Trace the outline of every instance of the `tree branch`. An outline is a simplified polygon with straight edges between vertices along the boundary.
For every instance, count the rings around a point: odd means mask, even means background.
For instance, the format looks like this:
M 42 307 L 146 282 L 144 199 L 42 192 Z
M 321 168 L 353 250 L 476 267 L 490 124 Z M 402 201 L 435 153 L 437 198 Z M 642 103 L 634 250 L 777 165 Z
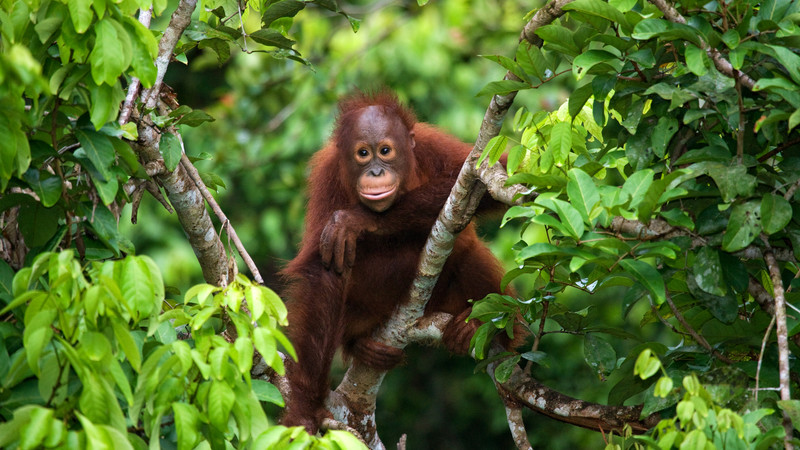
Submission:
M 202 195 L 182 164 L 179 164 L 173 172 L 157 175 L 156 179 L 164 188 L 202 268 L 204 278 L 207 282 L 221 286 L 226 285 L 231 276 L 229 271 L 225 249 L 206 210 Z M 162 36 L 159 46 L 159 52 L 156 63 L 158 73 L 156 82 L 152 88 L 142 93 L 142 102 L 148 110 L 154 110 L 158 104 L 163 78 L 176 44 L 190 22 L 192 13 L 196 6 L 196 0 L 181 0 Z M 152 122 L 146 114 L 138 119 L 138 128 L 139 140 L 132 144 L 145 165 L 163 159 L 159 150 L 161 132 Z
M 752 91 L 756 82 L 743 72 L 733 68 L 730 62 L 726 60 L 720 52 L 715 48 L 710 47 L 707 43 L 703 42 L 703 48 L 719 72 L 731 78 L 738 79 L 741 83 Z M 648 0 L 654 5 L 663 13 L 665 18 L 670 21 L 676 23 L 683 24 L 687 23 L 686 19 L 666 0 Z
M 181 164 L 195 184 L 199 190 L 203 197 L 217 217 L 222 223 L 231 239 L 233 240 L 234 245 L 257 283 L 264 285 L 264 281 L 257 267 L 242 243 L 237 234 L 230 221 L 220 207 L 206 187 L 197 170 L 185 154 L 181 155 Z
M 785 307 L 786 305 L 782 278 L 776 259 L 772 252 L 767 236 L 762 234 L 761 237 L 767 248 L 764 254 L 764 259 L 768 269 L 773 286 L 777 341 L 778 345 L 780 397 L 785 401 L 791 400 L 790 387 L 790 375 L 787 320 Z M 793 434 L 793 427 L 791 419 L 786 410 L 783 410 L 783 425 L 786 432 L 784 440 L 785 450 L 793 449 L 791 442 Z

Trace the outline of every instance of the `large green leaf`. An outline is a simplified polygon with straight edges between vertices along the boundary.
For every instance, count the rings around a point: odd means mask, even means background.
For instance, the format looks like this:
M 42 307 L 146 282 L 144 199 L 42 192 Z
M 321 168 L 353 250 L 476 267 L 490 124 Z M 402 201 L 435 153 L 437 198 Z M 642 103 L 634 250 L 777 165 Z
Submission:
M 630 30 L 630 26 L 625 16 L 620 10 L 608 3 L 600 0 L 577 0 L 568 3 L 561 8 L 566 11 L 573 10 L 592 15 L 604 18 L 615 24 L 620 26 L 627 30 Z
M 131 43 L 128 35 L 118 22 L 109 16 L 95 23 L 94 30 L 96 38 L 94 47 L 90 55 L 91 71 L 95 84 L 102 84 L 115 85 L 117 79 L 130 64 L 132 57 Z
M 595 333 L 587 333 L 584 338 L 584 358 L 588 365 L 593 368 L 596 372 L 602 376 L 608 374 L 616 368 L 617 357 L 613 347 L 605 340 L 601 338 Z
M 762 230 L 760 215 L 760 202 L 751 201 L 734 207 L 731 213 L 725 233 L 723 237 L 722 247 L 725 251 L 734 252 L 745 248 L 757 237 Z
M 171 133 L 166 132 L 161 135 L 159 145 L 159 149 L 163 157 L 166 168 L 170 171 L 174 171 L 180 162 L 182 154 L 182 149 L 180 141 L 177 136 Z
M 633 173 L 625 182 L 622 187 L 621 194 L 625 199 L 630 199 L 631 208 L 635 208 L 639 203 L 643 201 L 648 190 L 653 182 L 653 176 L 654 174 L 652 169 L 645 169 Z
M 92 4 L 92 0 L 68 0 L 67 3 L 74 28 L 79 33 L 83 33 L 87 31 L 93 19 L 93 13 L 91 9 Z
M 87 158 L 90 160 L 94 167 L 102 176 L 106 180 L 110 179 L 111 175 L 110 167 L 115 162 L 115 154 L 113 146 L 106 136 L 95 131 L 78 129 L 75 133 Z
M 566 160 L 569 153 L 572 147 L 572 125 L 567 122 L 558 122 L 552 127 L 548 144 L 548 151 L 552 154 L 553 160 L 555 164 L 563 164 Z
M 593 207 L 601 200 L 597 189 L 591 177 L 582 170 L 573 168 L 568 173 L 567 192 L 570 202 L 581 215 L 586 224 L 591 224 L 591 215 Z
M 612 67 L 617 66 L 620 61 L 616 55 L 604 50 L 588 50 L 575 58 L 572 66 L 573 74 L 577 80 L 582 79 L 589 71 L 593 67 L 599 64 L 605 63 L 612 64 Z
M 711 247 L 705 246 L 698 251 L 692 269 L 694 279 L 700 289 L 708 293 L 721 296 L 726 294 L 726 290 L 723 284 L 723 272 L 717 250 Z
M 44 174 L 35 169 L 31 168 L 25 172 L 23 177 L 28 184 L 34 191 L 38 195 L 41 202 L 44 207 L 51 207 L 60 199 L 62 192 L 62 181 L 60 177 L 56 176 L 51 176 L 45 172 Z
M 629 259 L 622 259 L 619 264 L 622 268 L 635 279 L 641 283 L 651 294 L 655 303 L 660 304 L 664 302 L 666 298 L 666 293 L 664 281 L 660 273 L 652 266 L 644 261 Z
M 634 26 L 632 37 L 635 39 L 645 40 L 657 37 L 663 41 L 667 41 L 684 40 L 692 43 L 699 47 L 703 48 L 703 42 L 699 30 L 684 24 L 675 23 L 662 19 L 647 18 L 641 21 Z
M 275 19 L 286 17 L 294 17 L 297 13 L 305 8 L 306 4 L 307 3 L 295 0 L 281 0 L 270 5 L 262 15 L 262 23 L 265 27 L 270 25 Z
M 220 431 L 225 432 L 228 430 L 228 423 L 231 411 L 233 407 L 235 397 L 233 391 L 226 380 L 216 381 L 211 382 L 211 387 L 208 396 L 208 417 L 212 425 Z
M 782 197 L 772 194 L 766 194 L 762 199 L 760 207 L 760 214 L 763 231 L 768 234 L 773 234 L 782 231 L 789 223 L 792 218 L 792 208 L 789 202 Z

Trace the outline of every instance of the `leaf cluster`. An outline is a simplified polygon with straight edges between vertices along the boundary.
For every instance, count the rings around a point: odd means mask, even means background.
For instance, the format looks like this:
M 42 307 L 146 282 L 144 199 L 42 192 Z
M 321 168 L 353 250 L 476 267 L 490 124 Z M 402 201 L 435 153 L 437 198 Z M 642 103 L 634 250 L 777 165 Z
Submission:
M 702 3 L 689 0 L 670 4 L 685 20 L 671 20 L 654 3 L 638 0 L 576 0 L 565 5 L 566 15 L 535 32 L 543 42 L 541 49 L 522 42 L 515 58 L 491 57 L 521 81 L 500 81 L 484 88 L 485 95 L 537 88 L 554 77 L 571 75 L 572 93 L 556 111 L 517 110 L 511 129 L 489 142 L 481 158 L 494 164 L 507 151 L 509 183 L 525 183 L 539 194 L 534 202 L 510 208 L 502 221 L 521 223 L 523 237 L 515 247 L 517 267 L 508 272 L 503 282 L 524 286 L 524 301 L 506 301 L 501 306 L 491 297 L 477 303 L 475 316 L 486 322 L 475 349 L 483 348 L 487 338 L 505 328 L 515 311 L 539 337 L 558 332 L 583 336 L 586 363 L 602 380 L 611 375 L 616 383 L 608 394 L 611 403 L 620 403 L 642 393 L 652 383 L 633 380 L 632 363 L 642 348 L 661 343 L 643 340 L 642 326 L 663 326 L 662 332 L 692 341 L 697 347 L 680 346 L 670 353 L 670 370 L 710 372 L 720 365 L 730 365 L 747 374 L 747 384 L 754 386 L 761 337 L 766 333 L 772 306 L 756 299 L 754 291 L 773 293 L 764 252 L 784 252 L 779 263 L 787 302 L 796 302 L 800 222 L 797 191 L 800 161 L 792 150 L 800 140 L 797 127 L 800 115 L 800 58 L 796 54 L 800 5 L 792 1 Z M 578 292 L 603 298 L 620 288 L 624 286 L 622 299 L 612 304 L 623 318 L 637 310 L 638 329 L 599 326 L 590 308 L 572 311 L 565 299 Z M 527 229 L 545 230 L 546 242 L 529 240 Z M 800 331 L 795 314 L 789 315 L 789 339 Z M 675 407 L 676 402 L 655 404 L 650 413 Z M 617 352 L 632 345 L 639 349 L 617 359 Z M 598 331 L 617 340 L 598 339 Z M 687 430 L 689 441 L 700 436 Z M 718 410 L 713 420 L 724 419 Z M 762 403 L 774 397 L 761 395 Z
M 40 254 L 31 267 L 26 267 L 11 278 L 9 270 L 3 273 L 5 307 L 0 312 L 4 317 L 0 350 L 0 375 L 3 379 L 0 411 L 5 421 L 0 427 L 0 447 L 15 446 L 22 448 L 70 446 L 99 446 L 119 448 L 222 446 L 233 444 L 262 448 L 299 438 L 318 448 L 345 448 L 357 442 L 349 433 L 328 435 L 323 439 L 310 438 L 303 430 L 270 426 L 261 402 L 283 405 L 283 400 L 275 385 L 250 377 L 256 349 L 265 363 L 281 374 L 285 370 L 279 349 L 295 358 L 293 348 L 278 327 L 286 324 L 286 309 L 275 293 L 240 276 L 224 289 L 208 285 L 195 286 L 174 306 L 167 303 L 160 272 L 150 258 L 138 255 L 82 267 L 72 251 Z M 236 331 L 235 339 L 227 339 L 220 334 L 230 322 Z

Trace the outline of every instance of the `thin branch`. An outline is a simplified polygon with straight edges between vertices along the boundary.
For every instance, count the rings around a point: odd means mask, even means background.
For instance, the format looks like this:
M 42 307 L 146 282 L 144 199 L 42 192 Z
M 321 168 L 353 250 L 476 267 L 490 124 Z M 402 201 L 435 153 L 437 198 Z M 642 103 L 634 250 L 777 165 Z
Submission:
M 135 99 L 138 95 L 141 84 L 140 79 L 133 77 L 129 86 L 128 91 L 121 110 L 118 121 L 121 126 L 128 122 L 132 112 Z M 147 10 L 140 10 L 139 21 L 145 28 L 149 28 L 152 17 L 152 7 Z
M 761 369 L 767 341 L 769 340 L 769 336 L 773 327 L 775 324 L 775 316 L 773 315 L 766 331 L 763 338 L 757 364 L 757 369 L 755 379 L 754 400 L 757 404 L 758 399 L 758 395 Z
M 562 422 L 594 430 L 614 430 L 621 433 L 625 425 L 630 426 L 634 432 L 643 433 L 657 424 L 660 419 L 657 413 L 640 419 L 642 406 L 611 406 L 588 402 L 570 397 L 553 390 L 527 375 L 518 367 L 514 367 L 508 380 L 500 385 L 503 391 L 512 398 L 530 409 Z M 487 366 L 487 372 L 495 382 L 493 364 Z M 504 350 L 498 346 L 493 346 L 490 355 Z
M 172 15 L 169 24 L 165 30 L 159 43 L 159 49 L 156 64 L 157 74 L 153 87 L 142 94 L 142 101 L 146 109 L 154 109 L 156 105 L 160 93 L 163 80 L 174 50 L 181 36 L 190 23 L 191 19 L 192 13 L 196 7 L 197 0 L 180 0 L 176 9 Z
M 791 400 L 790 387 L 790 371 L 789 360 L 788 331 L 786 321 L 786 305 L 782 278 L 780 272 L 776 259 L 772 252 L 767 236 L 762 234 L 761 237 L 767 248 L 764 253 L 764 257 L 770 276 L 773 285 L 775 317 L 779 359 L 779 372 L 780 394 L 781 400 L 787 401 Z M 788 450 L 793 448 L 791 441 L 793 433 L 793 428 L 791 419 L 785 409 L 783 412 L 783 423 L 786 434 L 784 440 L 784 447 Z
M 212 210 L 221 222 L 232 240 L 237 250 L 250 271 L 255 281 L 264 286 L 264 281 L 257 267 L 242 243 L 230 221 L 220 207 L 203 182 L 197 170 L 187 157 L 184 152 L 181 157 L 181 163 Z
M 719 360 L 728 364 L 733 364 L 733 361 L 728 358 L 715 349 L 711 347 L 707 340 L 694 329 L 682 315 L 675 305 L 668 291 L 666 294 L 666 300 L 671 310 L 676 318 L 683 327 L 692 337 L 695 341 L 711 353 Z
M 669 239 L 680 236 L 686 236 L 692 238 L 691 248 L 693 249 L 707 245 L 707 240 L 703 237 L 697 235 L 683 228 L 670 225 L 665 221 L 661 219 L 652 219 L 649 224 L 645 224 L 637 220 L 629 220 L 618 216 L 613 219 L 609 228 L 611 232 L 633 235 L 638 239 L 644 241 L 659 239 Z M 752 244 L 747 247 L 732 254 L 743 259 L 747 259 L 758 260 L 763 259 L 763 252 L 761 248 L 756 245 Z M 788 248 L 776 248 L 772 250 L 777 260 L 782 261 L 797 261 L 792 250 Z

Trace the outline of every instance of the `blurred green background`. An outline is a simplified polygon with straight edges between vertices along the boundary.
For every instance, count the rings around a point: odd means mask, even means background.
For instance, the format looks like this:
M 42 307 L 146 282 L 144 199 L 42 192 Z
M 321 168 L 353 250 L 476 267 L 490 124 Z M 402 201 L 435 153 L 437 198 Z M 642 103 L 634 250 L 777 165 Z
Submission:
M 388 87 L 415 110 L 420 120 L 435 124 L 468 142 L 474 141 L 489 100 L 475 95 L 486 83 L 502 79 L 505 70 L 480 55 L 514 55 L 526 14 L 543 3 L 456 0 L 437 2 L 421 7 L 415 2 L 344 2 L 341 8 L 362 21 L 356 34 L 344 18 L 310 6 L 287 24 L 299 50 L 310 66 L 260 53 L 237 54 L 221 67 L 214 52 L 198 49 L 188 54 L 189 64 L 172 63 L 166 81 L 178 94 L 179 103 L 208 111 L 217 121 L 197 128 L 182 128 L 187 154 L 206 159 L 196 164 L 209 180 L 216 176 L 225 184 L 215 195 L 270 287 L 281 290 L 275 274 L 294 254 L 301 238 L 307 161 L 323 144 L 332 130 L 337 99 L 353 90 Z M 378 402 L 378 422 L 382 440 L 392 448 L 404 432 L 408 434 L 408 448 L 513 448 L 501 401 L 487 375 L 474 373 L 474 361 L 450 356 L 442 350 L 410 348 L 406 365 L 388 374 Z M 142 203 L 138 225 L 120 224 L 124 235 L 134 237 L 137 251 L 153 257 L 162 268 L 167 283 L 183 291 L 193 283 L 202 282 L 199 266 L 175 219 L 150 197 Z M 537 366 L 533 374 L 541 381 L 566 394 L 586 400 L 604 402 L 613 381 L 601 381 L 583 359 L 583 337 L 551 333 L 539 348 L 550 355 L 550 368 Z M 526 410 L 526 422 L 534 448 L 601 448 L 604 444 L 601 434 L 566 425 Z M 576 293 L 558 298 L 572 309 L 595 305 L 588 313 L 600 323 L 629 328 L 633 334 L 656 332 L 620 317 L 623 291 L 609 297 L 588 299 Z M 541 88 L 520 94 L 510 115 L 522 104 L 533 110 L 553 110 L 566 100 L 572 79 L 566 76 Z M 497 231 L 498 220 L 489 220 L 481 228 L 493 251 L 509 266 L 513 266 L 510 248 L 521 236 L 512 225 Z M 523 277 L 517 286 L 521 296 L 527 293 Z M 625 356 L 630 348 L 616 348 L 617 356 Z M 125 233 L 124 227 L 135 227 L 135 232 Z M 600 308 L 604 303 L 614 304 L 614 308 Z

